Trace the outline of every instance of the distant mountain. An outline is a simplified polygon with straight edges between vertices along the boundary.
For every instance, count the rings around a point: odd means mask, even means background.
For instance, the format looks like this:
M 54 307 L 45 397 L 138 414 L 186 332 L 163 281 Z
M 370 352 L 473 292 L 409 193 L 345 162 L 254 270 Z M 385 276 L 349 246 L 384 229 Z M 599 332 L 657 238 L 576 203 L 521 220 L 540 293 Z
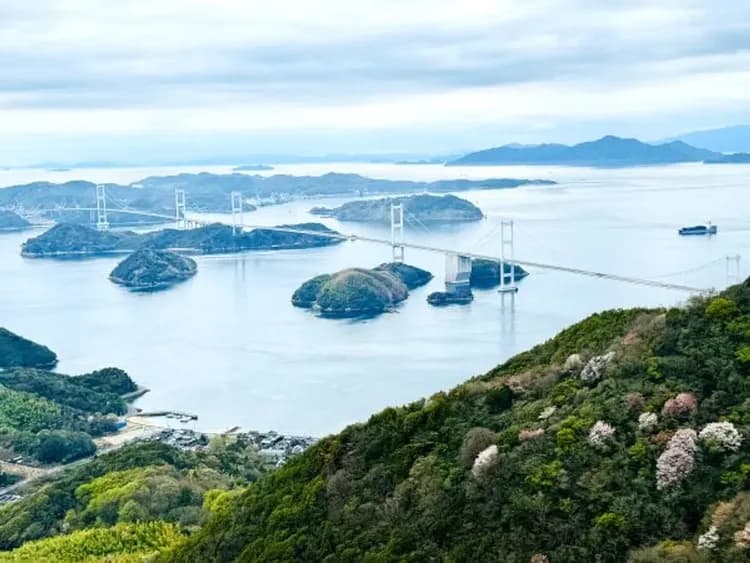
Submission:
M 543 144 L 536 146 L 506 146 L 488 149 L 468 154 L 461 158 L 445 164 L 449 166 L 472 165 L 524 164 L 544 164 L 602 166 L 629 166 L 701 161 L 716 158 L 718 154 L 708 150 L 700 149 L 679 141 L 656 145 L 647 144 L 636 139 L 628 139 L 611 136 L 606 136 L 600 139 L 571 146 L 559 144 Z
M 697 147 L 719 152 L 750 152 L 750 125 L 738 125 L 709 130 L 691 132 L 680 135 L 668 140 L 680 140 Z

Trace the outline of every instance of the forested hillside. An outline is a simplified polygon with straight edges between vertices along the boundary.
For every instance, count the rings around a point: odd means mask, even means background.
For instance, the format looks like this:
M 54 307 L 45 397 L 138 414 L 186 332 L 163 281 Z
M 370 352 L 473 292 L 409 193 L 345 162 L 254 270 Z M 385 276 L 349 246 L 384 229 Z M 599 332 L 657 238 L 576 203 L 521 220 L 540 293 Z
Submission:
M 659 561 L 750 561 L 750 442 L 750 284 L 746 282 L 718 296 L 696 299 L 683 309 L 610 311 L 592 316 L 549 341 L 456 388 L 403 407 L 390 408 L 323 441 L 227 503 L 196 533 L 165 557 L 172 561 L 506 561 L 510 562 Z

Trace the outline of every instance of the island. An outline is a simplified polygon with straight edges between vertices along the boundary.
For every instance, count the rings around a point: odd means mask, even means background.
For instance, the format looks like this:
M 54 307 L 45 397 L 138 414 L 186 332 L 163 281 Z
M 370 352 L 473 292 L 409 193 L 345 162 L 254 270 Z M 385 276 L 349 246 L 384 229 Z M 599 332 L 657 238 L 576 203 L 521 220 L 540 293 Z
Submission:
M 476 221 L 483 218 L 483 213 L 479 208 L 467 200 L 451 195 L 438 196 L 425 194 L 406 197 L 388 198 L 352 201 L 335 208 L 316 207 L 310 210 L 310 214 L 335 218 L 340 221 L 349 222 L 366 222 L 391 223 L 391 205 L 396 204 L 403 204 L 405 220 L 428 224 L 466 222 Z
M 467 291 L 458 292 L 444 291 L 438 291 L 430 293 L 427 297 L 427 302 L 432 305 L 437 306 L 441 306 L 453 304 L 467 304 L 472 302 L 474 298 L 473 293 L 469 290 Z
M 197 263 L 192 259 L 174 252 L 144 248 L 135 252 L 122 261 L 114 268 L 109 277 L 112 282 L 122 285 L 130 289 L 139 291 L 163 289 L 184 281 L 195 275 L 197 271 Z
M 732 154 L 724 154 L 704 161 L 705 164 L 743 164 L 750 163 L 750 153 L 734 153 Z
M 44 233 L 28 240 L 22 246 L 22 256 L 31 258 L 84 256 L 132 252 L 142 248 L 179 250 L 184 252 L 204 254 L 231 253 L 249 250 L 271 250 L 316 248 L 340 243 L 346 238 L 339 233 L 319 223 L 307 223 L 291 225 L 283 225 L 233 234 L 232 226 L 216 223 L 186 230 L 166 229 L 141 234 L 130 231 L 102 231 L 80 224 L 61 223 L 54 226 Z
M 25 229 L 31 227 L 31 223 L 13 211 L 5 209 L 0 209 L 0 231 L 16 231 Z
M 492 260 L 478 259 L 473 259 L 470 277 L 470 286 L 474 288 L 492 288 L 500 285 L 500 263 Z M 516 265 L 514 270 L 510 264 L 504 262 L 503 269 L 506 280 L 510 280 L 512 274 L 513 281 L 519 281 L 529 275 L 528 272 L 518 265 Z
M 597 140 L 585 142 L 570 146 L 561 144 L 521 145 L 507 145 L 470 153 L 458 159 L 448 162 L 445 166 L 510 165 L 514 164 L 533 165 L 543 164 L 550 165 L 593 166 L 631 166 L 664 164 L 688 162 L 700 162 L 720 156 L 720 153 L 695 147 L 681 141 L 676 141 L 660 144 L 648 144 L 635 139 L 629 139 L 608 135 Z
M 0 370 L 15 367 L 46 369 L 52 369 L 57 363 L 57 355 L 47 347 L 27 339 L 5 328 L 0 327 Z
M 336 273 L 319 275 L 302 284 L 293 294 L 292 301 L 293 306 L 315 310 L 322 317 L 338 318 L 369 317 L 393 310 L 396 305 L 408 297 L 409 291 L 427 283 L 432 279 L 432 274 L 415 266 L 399 263 L 386 263 L 372 269 L 358 268 L 346 269 Z
M 246 164 L 244 165 L 239 165 L 232 168 L 232 171 L 242 172 L 243 171 L 270 171 L 274 169 L 274 167 L 268 165 L 260 164 Z

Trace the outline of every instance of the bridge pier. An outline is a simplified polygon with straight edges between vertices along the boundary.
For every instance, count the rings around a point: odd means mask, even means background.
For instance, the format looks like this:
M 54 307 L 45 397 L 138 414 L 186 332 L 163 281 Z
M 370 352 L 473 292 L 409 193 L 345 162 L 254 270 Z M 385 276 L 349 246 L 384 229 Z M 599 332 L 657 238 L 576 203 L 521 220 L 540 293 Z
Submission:
M 446 292 L 458 296 L 467 296 L 471 295 L 470 279 L 472 266 L 472 261 L 470 257 L 457 254 L 446 254 L 446 265 L 445 284 Z

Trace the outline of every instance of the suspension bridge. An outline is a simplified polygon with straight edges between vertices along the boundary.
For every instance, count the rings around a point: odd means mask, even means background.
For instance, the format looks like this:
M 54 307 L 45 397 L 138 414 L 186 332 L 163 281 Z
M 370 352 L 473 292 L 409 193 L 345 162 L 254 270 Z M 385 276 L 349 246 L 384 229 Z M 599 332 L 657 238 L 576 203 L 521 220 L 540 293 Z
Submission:
M 392 247 L 393 262 L 404 262 L 406 248 L 442 254 L 446 257 L 446 287 L 449 292 L 468 291 L 472 259 L 480 259 L 495 262 L 500 265 L 500 293 L 513 295 L 519 290 L 516 281 L 516 268 L 520 267 L 559 272 L 644 286 L 701 294 L 713 292 L 713 288 L 702 288 L 652 279 L 615 274 L 557 264 L 519 259 L 514 256 L 514 221 L 505 219 L 500 222 L 500 256 L 410 242 L 404 239 L 404 203 L 394 203 L 391 207 L 391 239 L 333 232 L 308 230 L 287 226 L 272 226 L 255 224 L 244 220 L 244 204 L 241 192 L 231 192 L 231 226 L 235 235 L 244 231 L 256 229 L 296 234 L 302 234 L 341 240 L 365 242 Z M 188 217 L 185 190 L 175 189 L 175 214 L 171 215 L 128 208 L 108 208 L 105 186 L 96 185 L 96 207 L 61 207 L 55 211 L 90 212 L 95 215 L 97 230 L 109 230 L 108 211 L 175 222 L 177 229 L 197 228 L 216 222 Z M 727 280 L 740 282 L 740 256 L 736 255 L 714 260 L 707 264 L 659 277 L 663 278 L 700 269 L 708 265 L 725 261 Z

